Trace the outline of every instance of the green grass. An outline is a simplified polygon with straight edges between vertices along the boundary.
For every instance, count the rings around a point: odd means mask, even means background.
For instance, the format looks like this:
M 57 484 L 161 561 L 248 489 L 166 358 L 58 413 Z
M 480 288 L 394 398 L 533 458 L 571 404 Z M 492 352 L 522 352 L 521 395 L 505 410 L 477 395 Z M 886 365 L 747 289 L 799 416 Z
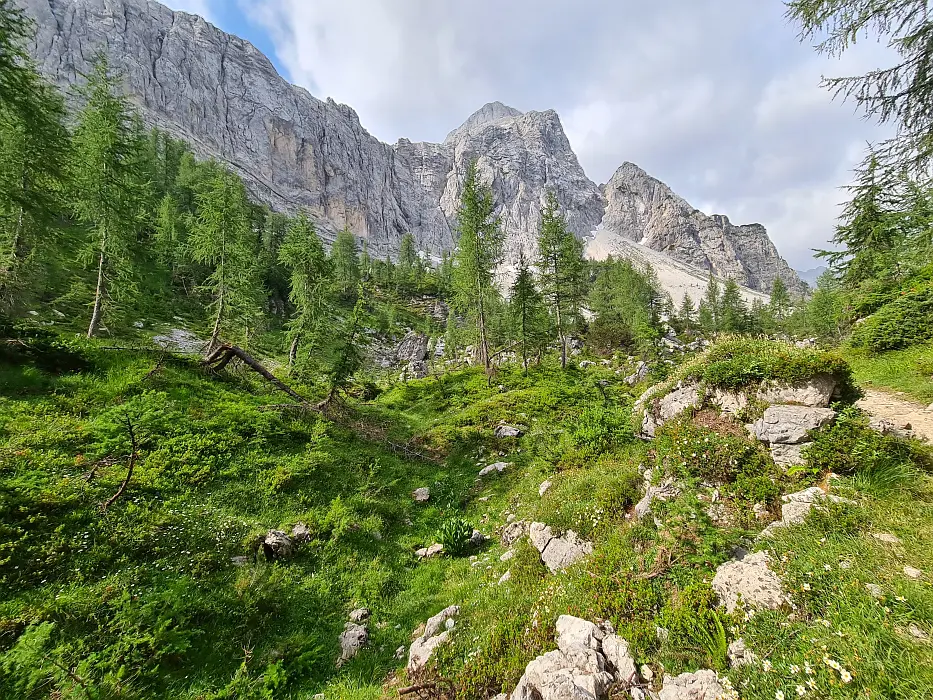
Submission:
M 906 582 L 900 569 L 907 563 L 933 575 L 933 491 L 923 451 L 868 436 L 857 416 L 818 438 L 820 467 L 848 474 L 836 487 L 860 503 L 784 532 L 772 545 L 799 612 L 729 617 L 717 608 L 710 584 L 715 568 L 760 528 L 750 511 L 755 502 L 778 506 L 777 494 L 813 484 L 822 473 L 780 474 L 759 447 L 683 419 L 666 424 L 652 444 L 636 440 L 630 416 L 635 392 L 607 367 L 561 371 L 552 357 L 528 373 L 504 368 L 490 384 L 479 370 L 464 370 L 405 384 L 390 382 L 373 402 L 349 402 L 338 421 L 272 409 L 283 399 L 251 375 L 235 371 L 214 377 L 190 361 L 171 359 L 158 368 L 151 354 L 102 351 L 97 344 L 48 338 L 0 361 L 0 695 L 6 697 L 194 698 L 374 698 L 384 696 L 383 684 L 409 681 L 394 652 L 426 618 L 451 604 L 463 607 L 450 643 L 437 651 L 435 672 L 454 681 L 460 698 L 481 698 L 513 689 L 527 662 L 553 647 L 554 624 L 560 613 L 611 621 L 658 676 L 706 667 L 729 673 L 742 698 L 772 700 L 777 689 L 796 697 L 792 664 L 818 667 L 810 697 L 915 697 L 931 684 L 931 646 L 915 643 L 901 633 L 910 623 L 933 633 L 933 596 L 928 579 Z M 571 529 L 594 543 L 594 554 L 560 575 L 549 575 L 528 542 L 519 543 L 509 562 L 495 533 L 512 518 L 544 521 L 559 531 Z M 268 564 L 260 557 L 239 568 L 229 558 L 250 553 L 256 534 L 308 523 L 312 539 L 289 561 Z M 681 497 L 653 506 L 653 517 L 637 524 L 626 517 L 641 495 L 642 467 L 677 476 L 685 486 Z M 492 537 L 487 546 L 420 563 L 413 552 L 452 532 L 455 519 Z M 337 639 L 350 609 L 371 607 L 370 646 L 339 670 Z M 728 671 L 724 646 L 739 634 L 771 665 Z M 127 493 L 103 514 L 99 506 L 117 491 L 127 471 L 127 416 L 137 436 L 139 455 Z M 798 369 L 770 369 L 768 376 L 795 377 L 802 367 L 840 369 L 834 356 L 790 353 Z M 492 432 L 501 420 L 526 429 L 521 439 L 495 440 Z M 734 376 L 742 343 L 712 356 Z M 708 512 L 715 487 L 728 523 L 713 523 Z M 898 534 L 905 546 L 891 548 L 870 537 L 877 530 Z M 760 368 L 788 352 L 755 345 Z M 505 472 L 477 479 L 478 469 L 496 460 L 510 463 Z M 848 685 L 821 660 L 824 652 L 853 675 Z M 882 584 L 888 598 L 879 604 L 863 589 L 865 581 Z M 423 485 L 431 488 L 430 502 L 416 505 L 410 492 Z M 537 489 L 546 478 L 554 483 L 542 498 Z M 871 465 L 851 458 L 870 450 Z
M 933 402 L 933 342 L 904 349 L 875 354 L 851 348 L 844 349 L 845 357 L 852 369 L 857 382 L 865 387 L 900 391 L 925 404 Z

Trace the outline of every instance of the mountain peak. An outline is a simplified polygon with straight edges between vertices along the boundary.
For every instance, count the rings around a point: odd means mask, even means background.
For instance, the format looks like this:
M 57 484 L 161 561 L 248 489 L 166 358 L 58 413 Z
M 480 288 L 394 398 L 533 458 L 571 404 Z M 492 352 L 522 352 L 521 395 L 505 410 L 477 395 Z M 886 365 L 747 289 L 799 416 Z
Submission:
M 495 101 L 486 104 L 470 116 L 461 126 L 449 133 L 444 143 L 449 143 L 456 139 L 459 134 L 467 132 L 474 128 L 481 126 L 485 124 L 523 116 L 523 112 L 507 105 L 499 101 Z

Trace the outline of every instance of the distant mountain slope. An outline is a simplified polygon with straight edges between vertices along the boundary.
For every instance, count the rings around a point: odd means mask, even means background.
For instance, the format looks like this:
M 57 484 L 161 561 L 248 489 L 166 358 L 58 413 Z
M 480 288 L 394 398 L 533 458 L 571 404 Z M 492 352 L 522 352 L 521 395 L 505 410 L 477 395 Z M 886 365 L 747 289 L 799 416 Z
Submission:
M 506 235 L 506 265 L 514 264 L 520 250 L 533 255 L 541 205 L 547 191 L 554 191 L 574 233 L 583 238 L 599 225 L 681 261 L 766 292 L 775 276 L 781 276 L 795 292 L 803 288 L 798 276 L 783 262 L 761 225 L 732 226 L 725 217 L 705 217 L 635 166 L 624 164 L 603 191 L 587 177 L 571 147 L 556 111 L 523 113 L 496 101 L 484 106 L 439 144 L 401 140 L 392 147 L 370 136 L 351 107 L 316 98 L 282 78 L 269 60 L 249 42 L 225 33 L 198 17 L 169 9 L 152 0 L 15 0 L 37 21 L 38 33 L 31 50 L 41 69 L 65 89 L 89 70 L 89 62 L 101 49 L 125 76 L 125 87 L 147 122 L 189 142 L 199 156 L 226 162 L 244 178 L 254 196 L 277 210 L 308 209 L 327 239 L 346 224 L 379 256 L 395 253 L 403 234 L 412 232 L 420 249 L 435 256 L 456 245 L 456 208 L 463 176 L 470 159 L 477 159 L 482 179 L 492 186 Z

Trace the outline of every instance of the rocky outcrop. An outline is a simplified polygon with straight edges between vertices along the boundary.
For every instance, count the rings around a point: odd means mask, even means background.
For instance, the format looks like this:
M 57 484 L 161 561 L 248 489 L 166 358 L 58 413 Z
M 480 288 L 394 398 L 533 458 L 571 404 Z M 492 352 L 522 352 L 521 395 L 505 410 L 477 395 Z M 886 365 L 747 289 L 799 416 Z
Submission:
M 748 610 L 767 609 L 778 609 L 789 603 L 789 599 L 784 592 L 780 578 L 769 568 L 768 555 L 764 552 L 758 552 L 722 564 L 717 570 L 712 582 L 712 587 L 727 612 L 732 613 L 740 603 Z
M 826 502 L 837 503 L 855 504 L 851 500 L 829 494 L 819 487 L 811 487 L 798 492 L 782 496 L 783 503 L 781 513 L 781 519 L 772 523 L 762 531 L 761 536 L 766 537 L 773 535 L 777 529 L 803 523 L 814 507 L 823 506 Z
M 700 670 L 694 673 L 684 673 L 674 677 L 665 676 L 663 687 L 658 696 L 659 700 L 720 700 L 728 696 L 716 672 L 709 670 Z
M 407 669 L 410 674 L 420 673 L 426 666 L 435 649 L 447 641 L 454 626 L 454 620 L 460 612 L 459 606 L 449 606 L 436 615 L 428 619 L 423 630 L 410 646 Z
M 808 440 L 808 433 L 830 423 L 835 419 L 836 413 L 832 409 L 790 405 L 775 405 L 767 408 L 763 417 L 750 426 L 750 430 L 760 441 L 773 444 L 792 445 L 803 443 Z
M 770 291 L 774 279 L 781 278 L 794 295 L 806 294 L 806 285 L 779 255 L 761 224 L 733 225 L 725 215 L 705 215 L 678 196 L 666 185 L 632 163 L 624 163 L 605 186 L 606 208 L 601 224 L 601 229 L 664 253 L 687 264 L 706 270 L 720 278 L 733 279 L 740 284 L 764 292 Z
M 601 226 L 673 257 L 758 290 L 768 291 L 775 276 L 782 276 L 794 292 L 803 284 L 781 259 L 760 225 L 732 226 L 725 217 L 706 217 L 631 163 L 623 165 L 602 192 L 584 173 L 554 110 L 523 112 L 497 102 L 485 105 L 439 144 L 400 139 L 393 147 L 370 136 L 351 107 L 316 98 L 280 77 L 270 61 L 249 42 L 225 33 L 199 17 L 169 9 L 151 0 L 14 0 L 36 21 L 38 32 L 30 50 L 41 70 L 62 87 L 71 87 L 89 68 L 89 62 L 101 49 L 124 76 L 124 87 L 146 122 L 188 142 L 198 157 L 218 159 L 242 175 L 253 197 L 280 211 L 308 210 L 325 239 L 332 240 L 336 231 L 347 225 L 379 257 L 397 252 L 402 235 L 411 231 L 419 249 L 434 256 L 455 246 L 456 212 L 467 165 L 475 158 L 481 180 L 491 187 L 506 238 L 505 257 L 507 272 L 521 253 L 534 255 L 541 206 L 548 191 L 555 193 L 571 230 L 582 238 Z

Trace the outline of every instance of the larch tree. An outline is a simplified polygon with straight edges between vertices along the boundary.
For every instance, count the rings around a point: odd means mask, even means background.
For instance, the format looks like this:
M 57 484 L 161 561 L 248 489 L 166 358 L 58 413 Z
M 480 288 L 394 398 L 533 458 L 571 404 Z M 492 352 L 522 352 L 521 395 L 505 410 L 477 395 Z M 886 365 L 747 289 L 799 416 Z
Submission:
M 696 318 L 696 310 L 692 299 L 685 291 L 681 303 L 677 312 L 677 320 L 683 331 L 687 333 L 691 333 L 695 330 Z
M 455 308 L 474 319 L 477 337 L 475 356 L 477 363 L 483 365 L 488 376 L 492 373 L 488 321 L 488 307 L 493 297 L 499 296 L 494 284 L 494 271 L 501 260 L 503 238 L 499 219 L 494 216 L 494 206 L 491 189 L 482 185 L 478 180 L 477 167 L 474 160 L 468 167 L 461 196 L 458 214 L 459 239 L 454 263 L 452 281 Z
M 719 330 L 720 312 L 720 289 L 716 278 L 711 275 L 698 312 L 700 326 L 705 332 L 714 333 Z
M 509 309 L 513 336 L 519 344 L 523 369 L 527 373 L 529 355 L 533 352 L 539 354 L 546 342 L 549 324 L 545 305 L 523 253 L 520 251 L 519 264 L 516 278 L 510 290 Z
M 337 235 L 330 251 L 330 258 L 334 273 L 334 281 L 337 291 L 345 297 L 350 295 L 356 290 L 361 278 L 359 255 L 355 238 L 349 228 L 345 227 Z
M 407 233 L 401 238 L 397 268 L 399 284 L 409 292 L 415 291 L 418 287 L 424 274 L 423 263 L 417 251 L 412 233 Z
M 314 225 L 305 212 L 301 212 L 291 223 L 278 252 L 281 263 L 286 266 L 290 274 L 290 300 L 295 309 L 295 314 L 289 325 L 288 334 L 290 339 L 289 354 L 289 367 L 294 368 L 300 344 L 305 343 L 315 344 L 324 322 L 329 316 L 331 306 L 329 293 L 330 277 L 330 266 L 323 245 Z
M 735 280 L 729 279 L 725 285 L 719 303 L 719 309 L 718 330 L 730 333 L 740 333 L 746 331 L 748 327 L 748 308 L 741 294 L 740 288 Z
M 586 270 L 583 254 L 582 244 L 567 227 L 565 219 L 559 211 L 556 195 L 549 191 L 541 216 L 541 225 L 538 238 L 538 268 L 544 295 L 554 315 L 557 334 L 561 350 L 561 365 L 566 368 L 567 356 L 567 336 L 585 293 L 584 279 Z
M 790 313 L 792 309 L 792 300 L 786 284 L 783 279 L 779 277 L 775 277 L 773 281 L 770 295 L 770 299 L 767 310 L 769 315 L 776 325 L 780 326 Z
M 96 285 L 91 318 L 87 335 L 92 338 L 99 329 L 106 306 L 112 300 L 121 301 L 130 298 L 136 289 L 133 265 L 134 251 L 150 200 L 143 159 L 144 139 L 141 124 L 132 111 L 126 99 L 116 94 L 117 79 L 111 73 L 105 59 L 101 56 L 95 60 L 92 73 L 80 91 L 85 103 L 79 115 L 75 129 L 69 170 L 72 187 L 72 207 L 76 220 L 88 230 L 89 239 L 83 255 L 97 267 Z
M 39 245 L 55 238 L 56 228 L 55 220 L 62 208 L 62 189 L 66 178 L 69 137 L 65 124 L 65 106 L 61 93 L 43 78 L 21 49 L 29 27 L 19 12 L 2 0 L 0 4 L 0 298 L 0 306 L 11 306 L 17 293 L 30 284 L 29 262 Z
M 216 164 L 212 164 L 212 172 L 195 196 L 196 213 L 191 224 L 188 242 L 188 253 L 194 261 L 208 267 L 211 271 L 203 286 L 212 298 L 213 326 L 207 352 L 219 345 L 222 333 L 233 332 L 240 333 L 246 328 L 258 305 L 260 289 L 255 262 L 255 235 L 250 224 L 250 214 L 245 188 L 239 177 Z

